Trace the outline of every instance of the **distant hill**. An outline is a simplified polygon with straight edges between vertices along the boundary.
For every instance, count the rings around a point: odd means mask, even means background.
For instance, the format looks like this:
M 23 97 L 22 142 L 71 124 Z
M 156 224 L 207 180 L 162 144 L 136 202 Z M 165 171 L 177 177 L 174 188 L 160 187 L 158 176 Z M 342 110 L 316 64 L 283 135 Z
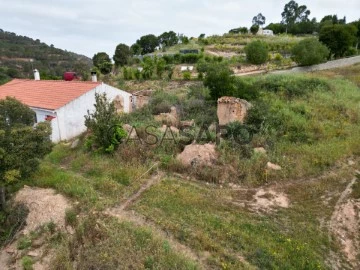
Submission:
M 35 40 L 25 36 L 21 36 L 14 33 L 5 31 L 0 28 L 0 83 L 10 78 L 32 78 L 33 74 L 32 69 L 37 68 L 44 79 L 60 79 L 65 71 L 74 71 L 86 78 L 92 65 L 92 60 L 88 57 L 64 50 L 56 48 L 52 45 L 48 45 L 42 42 L 38 39 Z

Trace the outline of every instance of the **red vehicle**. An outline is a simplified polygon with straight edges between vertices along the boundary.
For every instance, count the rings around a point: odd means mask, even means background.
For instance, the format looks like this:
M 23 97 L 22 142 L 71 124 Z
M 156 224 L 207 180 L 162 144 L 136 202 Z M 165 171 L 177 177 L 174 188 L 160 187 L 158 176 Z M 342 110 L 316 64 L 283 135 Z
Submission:
M 63 79 L 66 81 L 70 81 L 77 80 L 79 79 L 76 73 L 74 72 L 65 72 L 63 76 Z

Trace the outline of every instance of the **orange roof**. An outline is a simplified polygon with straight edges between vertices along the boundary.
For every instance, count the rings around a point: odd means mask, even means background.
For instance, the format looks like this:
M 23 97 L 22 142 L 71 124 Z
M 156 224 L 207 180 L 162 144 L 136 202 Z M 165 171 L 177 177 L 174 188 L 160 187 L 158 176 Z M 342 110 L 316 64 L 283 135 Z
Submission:
M 102 84 L 99 82 L 66 81 L 42 80 L 39 81 L 22 79 L 15 79 L 0 87 L 0 99 L 4 99 L 8 96 L 13 97 L 25 104 L 32 107 L 54 110 L 60 108 L 89 91 Z

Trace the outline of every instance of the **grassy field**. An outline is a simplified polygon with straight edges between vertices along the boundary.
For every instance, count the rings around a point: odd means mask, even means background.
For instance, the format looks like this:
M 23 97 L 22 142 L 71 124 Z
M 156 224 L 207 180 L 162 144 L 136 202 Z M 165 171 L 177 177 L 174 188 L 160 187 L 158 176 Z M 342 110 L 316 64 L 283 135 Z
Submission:
M 335 252 L 343 268 L 351 268 L 342 253 L 342 249 L 329 230 L 328 224 L 333 214 L 335 206 L 346 186 L 360 168 L 359 158 L 360 152 L 360 93 L 357 74 L 360 66 L 299 76 L 261 76 L 243 79 L 247 85 L 259 89 L 260 94 L 254 102 L 259 106 L 267 104 L 257 117 L 265 115 L 269 126 L 256 134 L 249 146 L 239 147 L 226 140 L 217 147 L 220 160 L 211 168 L 190 168 L 181 166 L 174 158 L 183 148 L 169 144 L 155 148 L 137 144 L 123 145 L 111 156 L 85 150 L 84 138 L 80 138 L 80 144 L 75 150 L 65 143 L 58 144 L 42 163 L 40 169 L 26 184 L 41 187 L 51 187 L 70 198 L 74 206 L 73 235 L 64 235 L 55 241 L 56 252 L 52 264 L 53 269 L 79 269 L 318 269 L 331 269 L 330 252 Z M 198 94 L 201 88 L 188 85 L 166 85 L 159 83 L 157 87 L 164 89 L 155 95 L 157 102 L 149 109 L 127 116 L 127 120 L 139 126 L 152 122 L 151 111 L 170 103 L 182 105 L 186 113 L 183 120 L 187 118 L 203 119 L 204 115 L 211 114 L 211 104 L 202 104 L 189 93 Z M 123 220 L 107 215 L 105 210 L 120 207 L 128 201 L 128 209 L 122 210 L 135 218 L 129 220 Z M 155 175 L 161 172 L 162 177 L 133 200 L 128 200 Z M 273 172 L 266 170 L 265 165 L 269 161 L 282 165 L 282 171 Z M 268 153 L 264 156 L 253 154 L 251 148 L 264 145 Z M 270 204 L 279 196 L 287 203 L 281 206 Z M 356 184 L 351 195 L 354 199 L 359 197 L 359 185 Z M 185 247 L 195 255 L 195 259 L 179 249 L 177 245 Z M 187 110 L 193 103 L 202 106 L 198 111 Z

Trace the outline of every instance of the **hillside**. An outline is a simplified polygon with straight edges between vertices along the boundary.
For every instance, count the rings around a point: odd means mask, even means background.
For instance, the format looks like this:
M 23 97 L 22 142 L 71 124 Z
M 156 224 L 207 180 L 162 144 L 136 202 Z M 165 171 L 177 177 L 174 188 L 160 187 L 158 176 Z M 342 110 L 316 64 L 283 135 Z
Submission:
M 81 74 L 86 74 L 92 65 L 91 59 L 85 56 L 76 54 L 68 51 L 56 48 L 52 45 L 48 45 L 42 42 L 38 39 L 35 40 L 29 37 L 17 35 L 17 34 L 0 29 L 0 81 L 10 77 L 32 78 L 32 69 L 34 68 L 38 69 L 43 76 L 43 78 L 55 79 L 62 76 L 65 71 L 75 71 Z
M 360 99 L 359 78 L 360 64 L 346 68 L 299 75 L 265 75 L 242 78 L 242 89 L 258 89 L 259 95 L 248 97 L 254 108 L 244 125 L 257 131 L 248 144 L 237 144 L 233 137 L 225 137 L 215 146 L 216 134 L 210 130 L 210 135 L 195 139 L 197 144 L 214 143 L 215 157 L 210 166 L 194 162 L 190 166 L 182 164 L 177 157 L 187 147 L 180 133 L 174 136 L 180 143 L 168 140 L 153 146 L 135 141 L 123 144 L 111 155 L 89 150 L 91 136 L 80 136 L 78 144 L 59 143 L 42 163 L 39 171 L 24 183 L 34 188 L 25 187 L 17 196 L 28 194 L 24 203 L 29 205 L 31 221 L 43 216 L 39 205 L 29 194 L 37 198 L 44 194 L 49 194 L 40 204 L 53 200 L 61 201 L 62 219 L 47 223 L 27 236 L 15 237 L 16 241 L 7 248 L 10 261 L 41 265 L 46 269 L 303 269 L 359 269 L 359 231 L 360 187 L 357 175 L 360 169 L 359 106 Z M 195 124 L 190 134 L 197 134 L 202 123 L 217 121 L 216 104 L 205 102 L 206 91 L 200 83 L 167 82 L 163 81 L 151 86 L 157 89 L 149 105 L 122 118 L 123 122 L 135 126 L 141 139 L 147 140 L 144 128 L 148 126 L 161 127 L 154 115 L 173 105 L 180 109 L 180 120 L 194 119 Z M 7 243 L 13 233 L 6 231 L 1 234 L 0 241 Z M 139 84 L 126 84 L 130 91 L 138 90 Z M 281 168 L 270 169 L 268 162 L 277 163 Z M 57 212 L 45 208 L 47 216 Z M 24 219 L 26 215 L 21 214 L 16 221 Z M 198 152 L 190 158 L 198 159 Z M 55 195 L 49 188 L 61 194 Z M 157 136 L 163 136 L 159 129 Z M 145 80 L 143 87 L 150 83 Z

